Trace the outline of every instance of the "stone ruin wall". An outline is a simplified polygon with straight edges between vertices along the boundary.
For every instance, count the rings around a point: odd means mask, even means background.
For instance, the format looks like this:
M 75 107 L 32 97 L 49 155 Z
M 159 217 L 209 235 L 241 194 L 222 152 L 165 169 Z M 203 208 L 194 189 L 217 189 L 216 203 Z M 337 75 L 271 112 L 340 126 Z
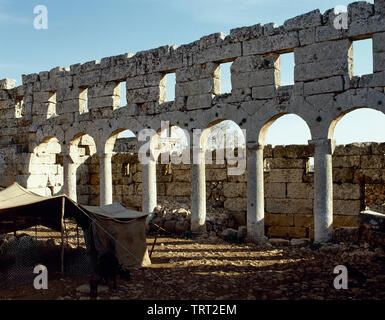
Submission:
M 133 54 L 126 54 L 40 72 L 22 76 L 22 85 L 15 87 L 15 81 L 8 79 L 0 80 L 0 185 L 6 187 L 14 181 L 39 193 L 47 193 L 48 176 L 55 193 L 62 192 L 76 193 L 72 176 L 64 174 L 70 183 L 63 183 L 63 166 L 68 172 L 70 164 L 83 167 L 93 153 L 103 156 L 110 153 L 119 132 L 129 129 L 136 134 L 143 128 L 159 129 L 162 121 L 169 121 L 192 134 L 194 128 L 210 130 L 212 125 L 223 120 L 232 120 L 247 131 L 246 142 L 254 168 L 261 167 L 257 149 L 263 147 L 265 134 L 269 126 L 280 116 L 290 113 L 298 115 L 307 123 L 311 133 L 310 145 L 316 148 L 315 157 L 319 166 L 315 174 L 322 178 L 328 175 L 327 159 L 333 152 L 333 130 L 339 119 L 352 110 L 363 107 L 385 112 L 385 0 L 375 0 L 373 4 L 357 1 L 348 6 L 349 26 L 347 30 L 335 30 L 334 21 L 337 15 L 333 9 L 322 13 L 317 10 L 289 19 L 280 27 L 273 23 L 233 29 L 230 34 L 216 33 L 182 46 L 166 46 Z M 353 40 L 373 39 L 373 73 L 359 77 L 353 76 Z M 315 206 L 319 216 L 319 240 L 330 240 L 330 185 L 319 178 L 320 184 L 314 186 L 319 205 Z M 304 168 L 294 168 L 281 176 L 278 168 L 265 173 L 265 180 L 276 181 L 277 194 L 291 194 L 293 186 L 288 183 L 284 189 L 279 180 L 292 179 L 303 184 L 303 193 L 309 192 L 299 174 Z M 248 231 L 252 238 L 262 239 L 260 197 L 249 199 L 250 206 Z M 294 85 L 280 86 L 280 54 L 295 52 Z M 220 94 L 220 64 L 231 61 L 231 93 Z M 175 101 L 166 102 L 166 73 L 176 73 Z M 297 211 L 304 207 L 304 215 L 311 212 L 311 199 L 296 199 Z M 269 221 L 269 212 L 281 202 L 269 200 L 270 186 L 265 191 L 267 216 L 265 220 Z M 357 208 L 358 199 L 335 199 L 334 207 L 337 212 L 341 206 L 340 201 L 350 201 L 346 209 Z M 120 107 L 120 82 L 126 82 L 126 107 Z M 348 168 L 334 167 L 333 175 L 352 175 Z M 148 209 L 155 205 L 148 188 L 144 188 Z M 86 133 L 93 138 L 94 144 L 91 148 L 81 141 Z M 227 204 L 235 203 L 244 209 L 244 201 L 227 200 Z M 57 146 L 47 146 L 49 138 L 57 138 Z M 195 212 L 195 223 L 199 223 L 204 212 Z M 257 193 L 257 182 L 247 188 Z M 92 195 L 102 192 L 91 185 Z M 200 207 L 197 196 L 193 202 L 196 208 Z M 360 166 L 366 161 L 360 156 Z M 292 163 L 303 163 L 300 158 Z M 253 171 L 253 179 L 258 175 Z
M 274 146 L 266 145 L 264 151 L 264 157 L 268 162 L 265 171 L 265 219 L 266 235 L 270 237 L 297 238 L 313 238 L 314 221 L 313 210 L 314 188 L 313 189 L 314 175 L 309 165 L 309 158 L 314 156 L 313 147 L 304 145 Z M 375 208 L 385 210 L 385 143 L 358 143 L 337 146 L 333 156 L 334 220 L 334 227 L 358 227 L 358 216 L 363 207 Z M 230 217 L 226 227 L 236 228 L 246 224 L 247 198 L 246 172 L 240 176 L 228 176 L 226 162 L 222 164 L 206 164 L 206 194 L 208 210 L 223 211 Z M 112 157 L 113 185 L 114 200 L 126 206 L 140 209 L 142 204 L 141 166 L 136 155 L 127 151 L 126 139 L 119 139 L 115 148 L 116 155 Z M 167 165 L 159 165 L 157 169 L 157 180 L 158 202 L 165 200 L 176 201 L 190 205 L 191 183 L 190 166 L 185 164 L 177 165 L 172 164 L 171 173 L 167 173 Z M 87 165 L 80 168 L 78 179 L 78 199 L 81 204 L 99 205 L 99 160 L 95 155 Z M 128 176 L 125 170 L 127 164 L 130 164 Z M 215 159 L 215 151 L 212 158 Z

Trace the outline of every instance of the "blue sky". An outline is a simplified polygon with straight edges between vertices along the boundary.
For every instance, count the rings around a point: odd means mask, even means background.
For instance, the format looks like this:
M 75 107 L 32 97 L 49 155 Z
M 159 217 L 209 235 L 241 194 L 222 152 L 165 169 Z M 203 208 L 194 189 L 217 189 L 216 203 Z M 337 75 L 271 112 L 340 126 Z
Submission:
M 0 78 L 12 78 L 17 80 L 17 85 L 21 84 L 21 75 L 48 70 L 57 66 L 66 66 L 128 52 L 134 53 L 168 44 L 182 44 L 194 41 L 205 35 L 220 31 L 228 34 L 232 28 L 256 24 L 274 22 L 281 25 L 288 18 L 319 8 L 322 12 L 338 5 L 346 5 L 352 1 L 338 0 L 312 1 L 308 0 L 289 1 L 285 0 L 153 0 L 110 0 L 78 1 L 68 0 L 64 1 L 50 0 L 0 0 L 0 26 L 2 47 L 0 51 Z M 358 110 L 348 115 L 340 121 L 336 129 L 336 138 L 339 143 L 347 143 L 352 140 L 376 140 L 385 141 L 384 123 L 385 117 L 378 113 L 372 118 L 371 113 Z M 290 143 L 293 139 L 297 143 L 305 143 L 308 138 L 306 126 L 302 127 L 295 121 L 295 117 L 286 116 L 274 124 L 268 132 L 268 142 L 275 144 L 278 140 L 282 143 Z M 48 30 L 34 30 L 33 25 L 33 10 L 36 5 L 45 5 L 48 9 Z M 371 67 L 370 60 L 363 55 L 357 57 L 360 64 L 357 72 L 366 73 Z M 224 72 L 224 92 L 229 86 L 229 75 Z M 339 130 L 340 125 L 348 120 L 353 124 L 347 125 L 345 130 Z M 291 72 L 283 72 L 289 81 Z M 357 127 L 364 128 L 361 133 L 353 129 Z M 291 69 L 290 63 L 283 71 Z M 366 45 L 363 52 L 371 49 Z M 361 124 L 366 119 L 370 119 L 366 124 Z

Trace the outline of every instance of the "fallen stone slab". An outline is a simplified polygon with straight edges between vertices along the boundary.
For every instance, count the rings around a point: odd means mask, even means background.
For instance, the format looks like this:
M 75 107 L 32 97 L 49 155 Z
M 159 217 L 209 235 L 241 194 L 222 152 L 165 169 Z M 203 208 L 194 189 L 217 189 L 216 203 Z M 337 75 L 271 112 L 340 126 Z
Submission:
M 310 240 L 306 238 L 302 238 L 298 239 L 291 239 L 290 244 L 291 246 L 298 247 L 305 247 L 309 245 L 310 244 Z

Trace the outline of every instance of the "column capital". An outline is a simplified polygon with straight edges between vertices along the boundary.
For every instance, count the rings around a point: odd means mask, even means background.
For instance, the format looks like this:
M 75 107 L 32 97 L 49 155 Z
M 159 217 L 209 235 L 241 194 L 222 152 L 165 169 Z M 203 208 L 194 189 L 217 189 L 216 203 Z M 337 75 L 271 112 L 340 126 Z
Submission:
M 255 142 L 247 142 L 246 147 L 247 150 L 259 150 L 263 149 L 265 145 L 263 144 L 262 144 Z
M 329 154 L 333 154 L 336 146 L 336 140 L 332 139 L 314 139 L 312 140 L 308 140 L 309 145 L 314 145 L 314 147 L 321 147 L 328 148 L 328 152 Z

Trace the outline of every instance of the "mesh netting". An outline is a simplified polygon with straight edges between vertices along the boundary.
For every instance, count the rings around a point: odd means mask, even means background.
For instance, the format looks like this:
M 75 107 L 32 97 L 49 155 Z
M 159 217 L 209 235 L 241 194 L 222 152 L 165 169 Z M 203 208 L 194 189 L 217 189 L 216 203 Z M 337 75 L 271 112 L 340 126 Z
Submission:
M 15 234 L 0 235 L 0 288 L 8 287 L 12 284 L 31 283 L 37 275 L 33 273 L 34 268 L 37 264 L 41 264 L 47 267 L 48 273 L 53 272 L 60 272 L 61 268 L 61 253 L 62 249 L 61 240 L 61 234 L 44 227 L 40 226 L 39 227 L 28 229 L 19 234 Z M 65 245 L 64 262 L 64 270 L 66 274 L 73 275 L 83 275 L 92 273 L 91 261 L 85 246 L 83 234 L 74 223 L 67 221 L 64 241 Z

